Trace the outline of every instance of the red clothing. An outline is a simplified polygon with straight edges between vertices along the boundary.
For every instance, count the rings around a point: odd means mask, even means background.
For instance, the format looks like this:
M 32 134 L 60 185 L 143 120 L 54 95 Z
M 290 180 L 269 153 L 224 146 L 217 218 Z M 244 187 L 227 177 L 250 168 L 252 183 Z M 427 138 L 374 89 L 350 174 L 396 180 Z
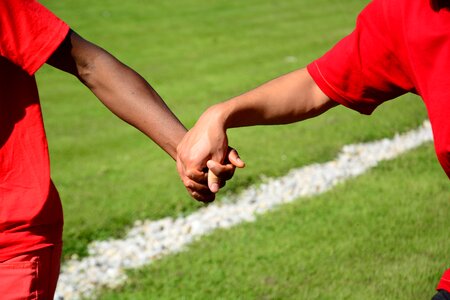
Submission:
M 433 8 L 429 0 L 374 0 L 359 15 L 355 30 L 321 58 L 308 65 L 309 72 L 322 91 L 335 101 L 365 114 L 370 114 L 379 104 L 408 92 L 418 93 L 424 100 L 432 127 L 436 152 L 443 169 L 450 178 L 450 17 L 450 10 Z
M 42 119 L 37 88 L 33 74 L 43 65 L 63 40 L 68 32 L 68 26 L 36 1 L 32 0 L 0 0 L 0 7 L 0 263 L 19 254 L 60 243 L 63 221 L 61 205 L 58 194 L 51 180 L 47 144 Z
M 355 30 L 322 57 L 308 65 L 308 71 L 321 90 L 334 101 L 365 114 L 370 114 L 379 104 L 408 92 L 416 93 L 422 97 L 426 106 L 433 131 L 436 153 L 443 168 L 450 179 L 450 32 L 450 10 L 433 8 L 432 1 L 416 0 L 373 0 L 359 15 Z M 437 288 L 450 291 L 450 268 L 444 274 Z
M 447 269 L 444 273 L 437 287 L 437 290 L 445 290 L 449 292 L 450 292 L 450 269 Z
M 0 291 L 1 299 L 53 299 L 59 274 L 60 268 L 61 244 L 60 244 L 19 255 L 13 258 L 0 263 Z

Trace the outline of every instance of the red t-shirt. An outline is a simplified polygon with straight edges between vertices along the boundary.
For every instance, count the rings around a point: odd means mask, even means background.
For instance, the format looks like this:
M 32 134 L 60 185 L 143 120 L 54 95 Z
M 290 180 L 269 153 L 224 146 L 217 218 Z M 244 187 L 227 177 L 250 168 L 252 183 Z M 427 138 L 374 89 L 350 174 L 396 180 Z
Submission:
M 359 15 L 355 30 L 336 45 L 322 57 L 307 66 L 310 74 L 321 89 L 327 96 L 343 105 L 369 115 L 379 104 L 408 92 L 418 93 L 424 100 L 432 127 L 436 152 L 439 160 L 446 174 L 450 177 L 450 11 L 446 9 L 434 9 L 428 0 L 373 0 Z
M 58 194 L 50 178 L 50 170 L 47 143 L 43 125 L 36 83 L 33 75 L 46 61 L 56 49 L 68 33 L 68 26 L 35 0 L 0 0 L 0 7 L 0 262 L 21 253 L 37 249 L 60 242 L 63 222 L 62 211 Z

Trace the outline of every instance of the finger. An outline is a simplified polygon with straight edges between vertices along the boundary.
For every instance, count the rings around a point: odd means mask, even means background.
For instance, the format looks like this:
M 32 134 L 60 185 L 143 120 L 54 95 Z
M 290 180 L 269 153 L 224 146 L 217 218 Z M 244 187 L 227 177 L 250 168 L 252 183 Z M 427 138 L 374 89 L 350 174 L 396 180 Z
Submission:
M 202 194 L 210 192 L 210 190 L 207 184 L 204 184 L 198 183 L 188 179 L 183 182 L 186 188 L 191 192 L 197 192 Z
M 209 160 L 207 163 L 208 169 L 217 177 L 222 181 L 225 181 L 229 179 L 233 176 L 235 170 L 235 166 L 231 163 L 223 165 L 212 160 Z M 208 179 L 209 177 L 210 176 L 208 172 Z
M 245 167 L 245 162 L 240 159 L 238 152 L 234 149 L 230 147 L 230 150 L 228 154 L 228 160 L 235 166 L 239 168 L 241 168 Z
M 219 185 L 219 189 L 223 188 L 226 184 L 226 180 L 221 180 Z
M 220 178 L 214 174 L 210 169 L 208 172 L 208 186 L 209 188 L 212 193 L 216 193 L 219 191 L 220 187 Z
M 215 194 L 208 190 L 208 192 L 202 193 L 196 191 L 192 191 L 188 189 L 188 191 L 191 196 L 198 201 L 205 203 L 209 203 L 214 201 L 215 199 Z
M 198 183 L 202 183 L 206 184 L 208 180 L 207 177 L 208 176 L 206 170 L 204 171 L 194 169 L 190 169 L 185 171 L 186 176 L 190 179 Z

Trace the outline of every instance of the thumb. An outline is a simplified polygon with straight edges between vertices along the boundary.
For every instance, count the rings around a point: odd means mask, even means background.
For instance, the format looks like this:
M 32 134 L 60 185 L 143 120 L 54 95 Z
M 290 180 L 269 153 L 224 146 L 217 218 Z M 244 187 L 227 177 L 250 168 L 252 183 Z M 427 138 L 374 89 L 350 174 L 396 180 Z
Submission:
M 245 162 L 241 160 L 237 151 L 233 148 L 229 147 L 228 158 L 229 161 L 236 167 L 241 168 L 245 167 Z

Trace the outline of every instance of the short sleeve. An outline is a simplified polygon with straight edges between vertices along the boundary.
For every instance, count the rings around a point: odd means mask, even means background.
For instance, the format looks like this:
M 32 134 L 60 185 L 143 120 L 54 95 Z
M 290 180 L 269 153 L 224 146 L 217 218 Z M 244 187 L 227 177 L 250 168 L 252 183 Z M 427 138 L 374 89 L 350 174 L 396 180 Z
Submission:
M 68 32 L 69 28 L 66 24 L 38 2 L 34 0 L 0 0 L 0 55 L 4 57 L 20 67 L 32 76 L 49 58 L 64 39 Z
M 396 20 L 388 20 L 383 0 L 374 0 L 362 11 L 358 17 L 355 29 L 352 33 L 336 44 L 333 48 L 320 58 L 308 65 L 307 69 L 314 80 L 324 93 L 333 100 L 345 106 L 365 114 L 371 114 L 376 107 L 387 100 L 395 98 L 409 91 L 414 91 L 414 86 L 399 58 L 398 49 L 395 49 L 396 39 Z

